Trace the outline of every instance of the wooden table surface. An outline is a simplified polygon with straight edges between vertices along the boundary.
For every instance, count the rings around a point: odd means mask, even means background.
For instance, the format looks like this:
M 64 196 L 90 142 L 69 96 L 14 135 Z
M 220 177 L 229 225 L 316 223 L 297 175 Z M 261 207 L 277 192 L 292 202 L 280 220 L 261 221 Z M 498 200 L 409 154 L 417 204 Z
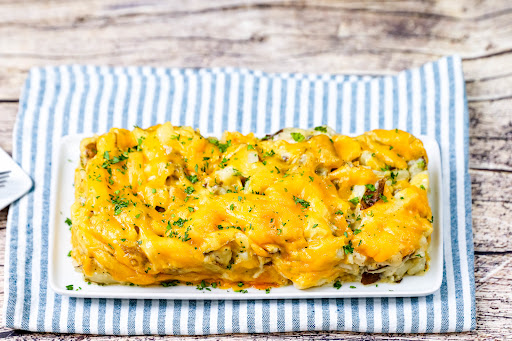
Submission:
M 472 203 L 476 274 L 477 328 L 475 332 L 443 335 L 403 335 L 314 332 L 264 335 L 265 339 L 392 339 L 512 339 L 512 4 L 506 0 L 484 1 L 479 0 L 337 1 L 190 0 L 170 2 L 121 0 L 89 1 L 0 1 L 0 147 L 12 152 L 12 132 L 18 106 L 20 88 L 31 66 L 79 63 L 114 65 L 140 65 L 202 67 L 219 66 L 239 66 L 271 71 L 332 73 L 388 74 L 419 65 L 450 54 L 460 54 L 463 59 L 470 113 L 470 172 L 472 184 Z M 28 339 L 77 339 L 78 335 L 32 334 L 2 328 L 0 335 Z M 5 208 L 0 214 L 0 265 L 3 269 L 7 212 Z M 263 335 L 216 335 L 207 339 L 255 339 Z M 102 336 L 80 336 L 80 339 L 108 340 Z M 152 340 L 160 337 L 139 337 L 138 340 Z M 3 300 L 3 281 L 0 288 L 0 300 Z

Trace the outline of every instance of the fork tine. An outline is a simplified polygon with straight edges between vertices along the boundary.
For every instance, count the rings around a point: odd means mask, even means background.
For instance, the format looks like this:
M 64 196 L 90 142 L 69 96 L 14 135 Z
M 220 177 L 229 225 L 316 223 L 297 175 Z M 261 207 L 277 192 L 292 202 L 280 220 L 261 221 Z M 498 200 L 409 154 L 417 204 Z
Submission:
M 2 180 L 6 180 L 8 177 L 8 175 L 4 176 L 0 175 L 0 182 Z
M 1 171 L 0 173 L 0 176 L 3 175 L 9 174 L 11 171 L 9 170 L 5 171 Z

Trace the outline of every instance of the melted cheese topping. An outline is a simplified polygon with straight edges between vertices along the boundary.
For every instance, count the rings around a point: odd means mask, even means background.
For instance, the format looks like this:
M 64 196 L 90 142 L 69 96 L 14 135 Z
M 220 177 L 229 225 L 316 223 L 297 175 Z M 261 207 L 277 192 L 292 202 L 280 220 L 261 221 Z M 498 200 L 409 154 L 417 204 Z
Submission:
M 144 129 L 112 129 L 108 134 L 83 140 L 81 164 L 75 172 L 76 201 L 72 207 L 72 256 L 87 278 L 101 282 L 117 282 L 149 285 L 176 280 L 195 283 L 206 281 L 228 286 L 239 282 L 256 287 L 281 286 L 291 282 L 298 288 L 317 286 L 343 278 L 359 279 L 365 271 L 402 264 L 419 252 L 422 259 L 432 230 L 431 215 L 427 197 L 428 184 L 427 157 L 421 141 L 403 131 L 375 130 L 354 138 L 332 134 L 325 126 L 313 130 L 287 129 L 268 139 L 227 131 L 221 140 L 203 137 L 190 127 L 176 127 L 167 123 Z

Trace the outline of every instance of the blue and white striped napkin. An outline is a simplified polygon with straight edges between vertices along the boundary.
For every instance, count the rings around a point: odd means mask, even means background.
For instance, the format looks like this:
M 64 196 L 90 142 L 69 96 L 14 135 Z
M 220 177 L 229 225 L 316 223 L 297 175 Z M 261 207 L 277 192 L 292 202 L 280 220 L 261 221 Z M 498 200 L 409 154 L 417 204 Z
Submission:
M 326 330 L 406 333 L 466 331 L 475 328 L 475 298 L 471 217 L 471 191 L 468 170 L 468 116 L 461 62 L 458 57 L 449 57 L 394 76 L 372 77 L 302 74 L 272 74 L 242 69 L 176 69 L 141 67 L 117 68 L 72 65 L 32 69 L 26 82 L 14 131 L 13 157 L 36 182 L 29 194 L 11 206 L 8 217 L 5 280 L 4 318 L 7 327 L 34 331 L 103 334 L 206 334 Z M 259 137 L 288 126 L 305 128 L 326 124 L 343 134 L 358 133 L 377 128 L 393 129 L 397 127 L 417 135 L 425 134 L 436 138 L 441 147 L 446 208 L 449 213 L 444 226 L 444 279 L 441 289 L 433 295 L 415 298 L 374 298 L 283 300 L 245 300 L 223 301 L 84 299 L 56 295 L 48 286 L 48 240 L 50 200 L 51 158 L 61 136 L 85 132 L 105 132 L 111 127 L 146 127 L 164 121 L 196 127 L 205 135 L 218 135 L 225 130 L 255 132 Z

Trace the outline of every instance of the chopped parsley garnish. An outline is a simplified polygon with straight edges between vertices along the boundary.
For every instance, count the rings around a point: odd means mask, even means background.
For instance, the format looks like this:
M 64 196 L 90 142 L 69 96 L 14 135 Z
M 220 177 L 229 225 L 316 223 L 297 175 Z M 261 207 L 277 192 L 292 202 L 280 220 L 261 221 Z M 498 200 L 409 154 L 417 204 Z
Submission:
M 291 135 L 294 141 L 299 142 L 301 142 L 305 140 L 304 134 L 303 136 L 301 133 L 296 132 L 292 132 Z
M 349 203 L 350 201 L 353 205 L 357 205 L 359 202 L 359 197 L 355 197 L 349 200 Z
M 193 212 L 194 210 L 194 208 L 192 207 L 188 207 L 189 212 Z
M 318 126 L 314 128 L 315 131 L 319 131 L 325 133 L 327 133 L 327 128 L 324 126 Z
M 151 190 L 153 194 L 156 193 L 156 189 L 154 188 L 151 189 Z
M 355 229 L 354 231 L 354 235 L 356 235 L 362 232 L 361 231 L 360 229 Z
M 247 144 L 247 150 L 254 150 L 255 149 L 253 145 L 249 144 L 248 146 Z
M 389 146 L 389 150 L 392 150 L 394 147 L 393 146 Z
M 184 190 L 186 194 L 191 194 L 196 190 L 192 187 L 190 186 L 188 187 Z
M 173 281 L 165 282 L 161 282 L 161 285 L 164 287 L 170 287 L 177 286 L 180 282 L 177 280 L 171 280 Z
M 187 176 L 187 179 L 193 184 L 197 182 L 198 180 L 198 179 L 197 175 L 190 175 L 192 176 Z
M 387 197 L 381 194 L 380 197 L 383 201 L 384 202 L 388 202 L 388 201 Z
M 71 227 L 72 226 L 72 222 L 70 218 L 66 218 L 65 223 L 69 226 Z
M 317 224 L 317 223 L 312 226 L 313 229 L 317 227 L 319 224 Z
M 217 144 L 220 151 L 222 153 L 226 152 L 226 151 L 231 145 L 231 140 L 229 140 L 224 144 L 219 143 Z
M 398 177 L 398 172 L 396 173 L 392 171 L 390 172 L 390 176 L 392 180 L 392 184 L 396 184 L 397 180 L 396 182 L 397 175 Z
M 313 182 L 314 180 L 315 179 L 311 176 L 309 176 L 310 182 Z
M 231 208 L 229 209 L 233 211 L 235 207 L 234 204 L 231 204 L 229 208 Z
M 208 288 L 209 284 L 203 280 L 202 280 L 200 284 L 196 286 L 197 291 L 198 290 L 202 290 L 206 289 L 208 291 L 212 291 L 210 290 L 212 289 Z
M 357 287 L 353 286 L 350 286 L 351 289 L 355 289 Z
M 264 153 L 264 157 L 271 157 L 275 155 L 275 154 L 274 150 L 272 150 L 269 152 Z
M 266 294 L 269 294 L 271 290 L 271 288 L 266 288 L 265 291 Z
M 184 219 L 180 217 L 179 219 L 173 222 L 173 224 L 174 226 L 183 227 L 184 223 L 188 220 L 186 219 Z
M 334 282 L 333 287 L 339 290 L 342 286 L 342 283 L 338 280 Z
M 343 246 L 343 251 L 344 249 L 345 254 L 352 254 L 354 250 L 353 245 L 352 247 L 352 243 L 353 242 L 349 241 L 348 245 Z
M 420 187 L 422 190 L 426 190 L 427 189 L 423 186 L 425 185 L 420 185 Z
M 374 185 L 372 184 L 366 184 L 365 186 L 368 190 L 373 191 L 377 190 L 376 189 Z
M 66 288 L 68 290 L 73 290 L 74 289 L 73 285 L 67 285 Z
M 294 200 L 296 204 L 299 204 L 303 206 L 304 208 L 308 208 L 310 205 L 311 204 L 307 201 L 303 199 L 299 198 L 295 196 L 293 196 L 293 200 Z
M 337 215 L 343 215 L 343 212 L 340 210 L 339 210 L 334 213 Z
M 70 257 L 71 257 L 71 251 L 69 251 L 67 256 Z
M 122 211 L 123 208 L 128 207 L 129 201 L 119 196 L 114 196 L 110 194 L 109 194 L 112 204 L 114 204 L 114 215 L 119 215 Z
M 144 139 L 144 137 L 139 138 L 137 140 L 138 144 L 136 148 L 137 151 L 142 151 L 142 143 Z

